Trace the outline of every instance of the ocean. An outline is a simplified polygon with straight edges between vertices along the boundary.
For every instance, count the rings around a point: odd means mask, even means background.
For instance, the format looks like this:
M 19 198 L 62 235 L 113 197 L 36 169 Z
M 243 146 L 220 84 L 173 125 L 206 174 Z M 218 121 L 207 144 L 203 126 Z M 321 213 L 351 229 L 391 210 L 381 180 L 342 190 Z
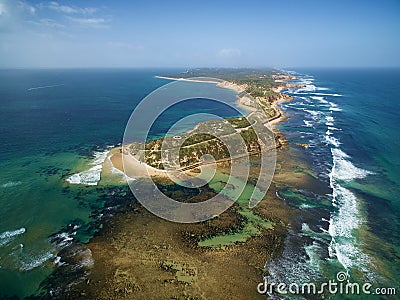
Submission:
M 349 282 L 370 282 L 376 286 L 399 288 L 400 272 L 400 212 L 400 201 L 397 197 L 400 193 L 400 158 L 397 152 L 400 146 L 399 121 L 400 100 L 398 89 L 400 85 L 400 69 L 305 69 L 290 71 L 304 87 L 288 89 L 284 91 L 295 98 L 292 102 L 282 104 L 282 108 L 290 118 L 285 122 L 280 124 L 279 128 L 287 137 L 292 148 L 297 149 L 297 156 L 307 161 L 320 182 L 330 188 L 330 192 L 323 194 L 313 191 L 311 186 L 308 190 L 279 190 L 278 195 L 293 207 L 297 207 L 304 217 L 299 219 L 298 230 L 290 232 L 283 258 L 271 263 L 272 279 L 287 282 L 312 282 L 316 280 L 323 282 L 335 279 L 338 272 L 345 272 Z M 298 251 L 300 243 L 302 249 Z
M 107 190 L 100 177 L 102 163 L 109 148 L 121 143 L 126 123 L 134 108 L 148 93 L 170 81 L 153 77 L 162 74 L 179 72 L 183 70 L 129 69 L 107 69 L 53 70 L 0 70 L 1 133 L 0 166 L 0 295 L 15 295 L 22 297 L 38 293 L 42 282 L 57 266 L 57 251 L 74 240 L 86 243 L 95 232 L 88 224 L 97 218 L 96 213 L 103 205 Z M 307 161 L 315 175 L 329 192 L 321 194 L 311 186 L 306 190 L 279 190 L 278 196 L 297 209 L 304 217 L 297 219 L 299 224 L 290 231 L 283 257 L 270 263 L 270 273 L 275 279 L 296 280 L 334 278 L 337 272 L 345 270 L 353 280 L 370 280 L 386 286 L 398 286 L 400 275 L 399 247 L 400 201 L 396 198 L 400 191 L 400 159 L 398 155 L 400 144 L 399 95 L 400 69 L 306 69 L 291 71 L 305 87 L 285 90 L 295 99 L 291 102 L 282 104 L 282 108 L 290 118 L 278 126 L 287 138 L 294 155 Z M 236 112 L 206 101 L 196 101 L 182 104 L 160 118 L 151 133 L 153 138 L 162 136 L 176 119 L 197 112 L 215 113 L 223 117 L 236 116 Z M 215 94 L 233 104 L 237 96 L 232 90 L 215 88 Z M 297 144 L 308 144 L 304 148 Z
M 21 297 L 36 294 L 41 283 L 53 270 L 59 261 L 55 254 L 74 240 L 86 243 L 95 231 L 88 224 L 98 217 L 96 213 L 104 204 L 104 197 L 108 192 L 100 180 L 101 167 L 109 148 L 122 142 L 126 124 L 135 106 L 147 95 L 170 80 L 155 78 L 155 75 L 180 72 L 184 70 L 112 69 L 84 69 L 80 70 L 0 70 L 0 122 L 2 146 L 0 150 L 0 295 L 14 295 Z M 179 116 L 199 112 L 213 113 L 224 117 L 235 116 L 239 113 L 220 105 L 211 106 L 207 99 L 202 102 L 197 99 L 176 106 L 158 118 L 149 138 L 161 137 Z M 232 90 L 218 88 L 209 83 L 215 90 L 215 95 L 232 103 L 236 102 L 236 95 Z M 192 128 L 195 124 L 186 124 L 182 131 Z M 188 83 L 194 88 L 198 88 L 198 83 Z

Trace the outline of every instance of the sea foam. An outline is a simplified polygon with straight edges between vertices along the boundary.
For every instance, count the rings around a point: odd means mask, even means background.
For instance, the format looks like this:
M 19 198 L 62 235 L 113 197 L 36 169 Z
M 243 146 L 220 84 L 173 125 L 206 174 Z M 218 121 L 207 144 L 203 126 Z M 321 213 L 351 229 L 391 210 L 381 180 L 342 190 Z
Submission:
M 339 147 L 341 144 L 341 142 L 336 138 L 329 134 L 331 132 L 327 131 L 325 137 L 325 141 L 330 144 L 336 147 Z
M 367 271 L 367 266 L 369 259 L 367 255 L 363 253 L 357 245 L 357 241 L 353 230 L 357 230 L 364 221 L 364 218 L 360 211 L 357 197 L 348 189 L 342 186 L 340 182 L 363 178 L 372 173 L 372 172 L 356 167 L 350 160 L 350 156 L 345 153 L 340 149 L 332 147 L 331 151 L 333 159 L 333 166 L 330 175 L 330 185 L 332 189 L 332 205 L 337 209 L 331 213 L 328 232 L 332 238 L 330 245 L 329 252 L 331 257 L 336 257 L 339 262 L 347 269 L 356 266 Z
M 54 257 L 54 254 L 49 251 L 40 254 L 36 256 L 26 255 L 20 262 L 19 270 L 23 271 L 29 271 L 40 266 L 46 262 Z
M 100 165 L 96 165 L 88 170 L 78 173 L 74 174 L 65 180 L 68 182 L 72 184 L 96 185 L 97 185 L 100 179 L 101 172 L 102 170 L 102 166 Z
M 373 173 L 367 170 L 362 169 L 355 166 L 349 159 L 350 157 L 340 149 L 334 148 L 331 151 L 333 159 L 332 175 L 335 179 L 348 181 L 349 180 L 365 178 L 368 175 Z
M 10 181 L 1 185 L 0 186 L 3 188 L 7 188 L 17 186 L 22 184 L 22 182 L 20 181 Z
M 96 185 L 97 185 L 100 180 L 102 168 L 102 165 L 106 158 L 110 150 L 108 149 L 102 152 L 95 152 L 94 155 L 94 160 L 89 164 L 94 166 L 89 169 L 75 174 L 73 174 L 65 180 L 71 184 Z
M 330 103 L 326 100 L 325 100 L 323 96 L 310 96 L 311 99 L 316 100 L 324 104 L 328 104 Z
M 0 234 L 0 246 L 3 246 L 9 243 L 13 240 L 18 236 L 24 233 L 25 233 L 26 230 L 23 226 L 22 228 L 12 231 L 6 231 Z

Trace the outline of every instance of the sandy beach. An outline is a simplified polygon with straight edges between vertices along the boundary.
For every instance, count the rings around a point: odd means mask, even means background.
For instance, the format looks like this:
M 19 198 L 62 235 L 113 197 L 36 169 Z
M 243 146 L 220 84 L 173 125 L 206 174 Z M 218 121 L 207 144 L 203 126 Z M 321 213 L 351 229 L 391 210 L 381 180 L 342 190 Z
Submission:
M 167 177 L 166 171 L 155 168 L 145 163 L 140 161 L 130 154 L 128 150 L 123 147 L 118 147 L 111 150 L 104 165 L 105 168 L 113 167 L 124 173 L 130 178 L 141 178 L 150 176 Z M 205 81 L 181 78 L 174 78 L 170 77 L 156 76 L 157 78 L 161 78 L 173 80 L 180 80 L 194 82 L 205 82 L 216 83 L 217 86 L 223 88 L 230 89 L 238 93 L 236 104 L 249 112 L 246 116 L 248 116 L 253 112 L 258 111 L 254 103 L 255 100 L 246 95 L 242 96 L 239 94 L 245 91 L 246 87 L 245 85 L 240 85 L 227 81 L 223 81 L 219 82 L 215 81 Z M 273 126 L 273 129 L 279 123 L 286 119 L 279 107 L 279 103 L 289 101 L 292 99 L 283 94 L 279 94 L 279 98 L 271 104 L 271 106 L 275 112 L 275 116 L 269 119 L 267 126 Z M 285 144 L 286 142 L 280 134 L 279 143 L 278 147 Z M 199 126 L 199 124 L 195 126 L 195 128 Z
M 105 168 L 111 167 L 106 164 L 111 161 L 111 166 L 122 172 L 127 176 L 134 179 L 146 177 L 151 176 L 157 176 L 166 177 L 166 171 L 157 169 L 145 163 L 141 162 L 132 155 L 126 150 L 123 150 L 123 147 L 119 147 L 112 149 L 109 153 L 105 162 Z M 125 151 L 123 155 L 122 151 Z
M 243 221 L 238 211 L 238 206 L 234 205 L 217 218 L 197 224 L 181 224 L 168 222 L 153 215 L 137 204 L 131 206 L 131 210 L 116 215 L 112 218 L 99 236 L 92 239 L 88 246 L 92 253 L 95 264 L 86 282 L 78 285 L 73 291 L 75 299 L 93 298 L 100 299 L 125 299 L 129 298 L 142 299 L 265 299 L 265 295 L 260 295 L 256 289 L 266 272 L 263 268 L 265 262 L 282 251 L 286 228 L 295 212 L 276 196 L 276 190 L 285 186 L 303 186 L 314 183 L 313 175 L 307 171 L 307 166 L 293 160 L 287 151 L 279 151 L 276 172 L 273 182 L 264 200 L 255 208 L 254 213 L 266 220 L 273 220 L 274 225 L 273 229 L 263 229 L 260 235 L 249 239 L 245 242 L 221 248 L 211 249 L 199 246 L 198 241 L 203 237 L 234 232 L 239 229 Z M 111 149 L 108 155 L 108 168 L 115 168 L 132 178 L 140 179 L 148 174 L 159 180 L 164 180 L 166 173 L 140 162 L 122 147 Z M 196 200 L 207 199 L 215 193 L 205 186 Z M 273 107 L 279 112 L 270 124 L 274 125 L 285 119 L 275 102 Z M 240 92 L 242 88 L 225 82 L 222 86 Z M 256 178 L 259 173 L 258 167 L 251 167 L 251 178 Z M 222 166 L 221 172 L 229 172 L 228 166 Z M 306 171 L 298 173 L 299 168 Z
M 287 151 L 279 151 L 277 167 L 273 182 L 265 198 L 255 209 L 256 214 L 266 220 L 273 220 L 275 224 L 273 229 L 263 230 L 261 235 L 249 239 L 245 242 L 217 249 L 212 249 L 198 246 L 197 241 L 204 236 L 222 234 L 238 230 L 242 225 L 236 204 L 216 218 L 206 222 L 191 224 L 182 224 L 165 221 L 152 214 L 136 203 L 131 204 L 127 210 L 112 217 L 99 235 L 93 238 L 87 245 L 91 252 L 95 263 L 85 281 L 78 284 L 68 293 L 75 299 L 236 299 L 265 299 L 264 295 L 258 294 L 256 287 L 266 273 L 263 267 L 266 261 L 282 252 L 286 233 L 286 227 L 296 215 L 296 210 L 290 207 L 276 196 L 276 191 L 287 186 L 302 187 L 315 183 L 315 179 L 307 170 L 307 166 L 293 159 Z M 205 187 L 203 192 L 196 201 L 206 199 L 215 193 Z M 250 176 L 256 176 L 258 170 L 253 168 Z M 299 168 L 305 172 L 298 172 Z

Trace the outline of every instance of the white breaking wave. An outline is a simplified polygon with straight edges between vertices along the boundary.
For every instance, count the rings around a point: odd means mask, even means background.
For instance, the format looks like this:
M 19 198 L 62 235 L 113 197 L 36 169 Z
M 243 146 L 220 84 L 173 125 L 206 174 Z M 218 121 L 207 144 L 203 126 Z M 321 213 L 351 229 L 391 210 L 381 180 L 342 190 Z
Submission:
M 336 147 L 339 147 L 341 144 L 341 142 L 336 138 L 328 134 L 326 134 L 325 137 L 326 142 L 327 142 L 332 145 Z
M 317 100 L 322 103 L 326 104 L 330 103 L 326 100 L 325 100 L 323 96 L 310 96 L 311 99 Z
M 301 88 L 300 88 L 295 92 L 315 92 L 317 88 L 316 87 L 315 85 L 311 84 L 305 84 L 305 86 Z
M 74 174 L 66 179 L 66 181 L 72 184 L 95 185 L 97 185 L 100 180 L 102 168 L 102 165 L 106 158 L 110 150 L 108 148 L 106 151 L 100 152 L 95 152 L 94 155 L 94 159 L 91 163 L 91 165 L 95 165 L 94 166 L 87 170 Z
M 306 109 L 301 109 L 304 111 L 310 114 L 313 120 L 318 121 L 320 116 L 323 114 L 319 111 L 317 111 Z
M 348 160 L 350 157 L 340 149 L 330 149 L 333 157 L 333 164 L 332 175 L 337 179 L 347 181 L 351 180 L 364 178 L 368 175 L 374 173 L 357 167 Z
M 339 262 L 344 268 L 348 269 L 355 265 L 359 267 L 368 260 L 367 256 L 357 247 L 357 243 L 355 237 L 351 234 L 354 230 L 358 229 L 361 223 L 361 217 L 352 212 L 357 210 L 357 202 L 353 194 L 346 189 L 342 189 L 343 195 L 346 199 L 340 204 L 342 205 L 337 213 L 331 215 L 330 223 L 328 231 L 332 238 L 329 249 L 329 253 L 331 257 L 336 257 Z M 348 211 L 348 209 L 354 209 L 352 211 Z
M 313 125 L 313 123 L 312 122 L 307 120 L 303 120 L 304 123 L 306 127 L 312 127 Z
M 57 246 L 58 248 L 62 248 L 71 244 L 74 239 L 73 236 L 76 235 L 76 231 L 71 233 L 64 232 L 54 235 L 53 239 L 56 240 L 57 240 Z
M 304 95 L 308 95 L 323 96 L 340 97 L 342 97 L 342 95 L 340 94 L 321 93 L 311 92 L 305 93 L 307 92 L 293 92 L 293 94 Z
M 302 92 L 308 92 L 325 91 L 330 89 L 328 88 L 322 87 L 318 87 L 314 85 L 312 81 L 305 81 L 300 83 L 305 84 L 305 86 L 296 90 L 297 93 Z
M 338 107 L 339 106 L 335 103 L 331 102 L 329 102 L 330 106 L 329 110 L 332 111 L 342 111 L 342 109 Z
M 95 165 L 102 164 L 105 160 L 109 152 L 109 150 L 105 150 L 107 151 L 99 152 L 95 152 L 94 155 L 95 158 L 93 162 L 92 161 L 92 165 Z
M 326 120 L 325 125 L 329 127 L 329 126 L 333 126 L 334 125 L 333 121 L 334 123 L 334 117 L 332 116 L 326 116 L 325 119 Z
M 25 233 L 26 230 L 23 226 L 22 228 L 12 231 L 6 231 L 0 234 L 0 246 L 3 246 L 9 243 L 13 240 L 18 236 L 24 233 Z
M 44 253 L 37 256 L 28 256 L 20 261 L 20 264 L 19 269 L 22 271 L 28 271 L 40 266 L 47 261 L 54 257 L 54 254 L 49 251 Z
M 334 121 L 334 117 L 332 116 L 326 116 L 326 120 L 330 122 L 333 122 Z
M 2 188 L 7 188 L 17 186 L 23 183 L 20 181 L 10 181 L 1 185 Z
M 335 94 L 325 93 L 313 93 L 313 95 L 324 96 L 340 97 L 342 97 L 342 96 L 341 94 L 333 93 Z
M 72 184 L 96 185 L 97 185 L 100 179 L 100 177 L 102 169 L 102 165 L 98 165 L 93 167 L 86 171 L 81 172 L 73 175 L 66 179 L 66 181 Z
M 58 267 L 59 267 L 65 264 L 65 263 L 61 261 L 61 257 L 60 256 L 56 256 L 53 261 L 54 264 Z
M 364 222 L 364 218 L 360 212 L 358 201 L 355 195 L 348 189 L 340 185 L 339 181 L 347 181 L 365 177 L 373 173 L 357 167 L 352 164 L 349 159 L 350 157 L 340 149 L 332 147 L 331 151 L 333 159 L 333 166 L 330 175 L 330 185 L 333 191 L 332 196 L 332 205 L 338 209 L 332 213 L 329 222 L 329 233 L 332 238 L 329 249 L 329 253 L 331 257 L 336 257 L 338 261 L 342 264 L 344 268 L 348 269 L 354 266 L 366 270 L 369 259 L 367 255 L 362 252 L 357 246 L 357 241 L 354 235 L 354 231 L 358 229 Z
M 328 232 L 332 239 L 329 248 L 329 253 L 330 257 L 336 257 L 339 262 L 344 268 L 348 269 L 354 266 L 365 269 L 365 266 L 369 259 L 357 246 L 357 242 L 354 234 L 354 230 L 357 230 L 364 221 L 364 217 L 360 214 L 357 199 L 351 191 L 341 186 L 335 182 L 335 179 L 331 179 L 331 186 L 333 189 L 333 197 L 332 204 L 339 209 L 332 213 L 329 222 L 329 227 Z
M 313 79 L 306 78 L 299 81 L 307 86 L 296 90 L 292 94 L 302 98 L 306 97 L 313 100 L 315 104 L 319 103 L 323 111 L 319 111 L 294 107 L 294 109 L 298 109 L 309 113 L 315 122 L 323 121 L 327 127 L 325 134 L 320 135 L 319 138 L 325 139 L 330 145 L 333 162 L 333 165 L 328 175 L 330 180 L 330 186 L 332 189 L 332 201 L 333 209 L 328 220 L 324 220 L 329 222 L 329 229 L 323 232 L 330 235 L 331 241 L 328 249 L 330 257 L 337 260 L 345 269 L 356 267 L 361 270 L 368 272 L 369 257 L 359 248 L 360 243 L 357 236 L 357 232 L 366 220 L 362 213 L 359 201 L 354 193 L 349 189 L 343 186 L 343 182 L 366 177 L 373 172 L 371 172 L 357 167 L 350 161 L 350 157 L 339 148 L 341 144 L 335 133 L 342 129 L 334 127 L 335 119 L 332 114 L 337 111 L 341 111 L 341 109 L 336 103 L 326 100 L 335 97 L 340 97 L 343 95 L 332 92 L 322 92 L 330 89 L 327 88 L 315 87 Z M 316 245 L 314 244 L 305 248 L 311 263 L 317 268 L 318 266 L 315 254 L 317 253 Z M 303 120 L 306 127 L 311 127 L 313 122 Z M 303 233 L 306 228 L 303 225 Z

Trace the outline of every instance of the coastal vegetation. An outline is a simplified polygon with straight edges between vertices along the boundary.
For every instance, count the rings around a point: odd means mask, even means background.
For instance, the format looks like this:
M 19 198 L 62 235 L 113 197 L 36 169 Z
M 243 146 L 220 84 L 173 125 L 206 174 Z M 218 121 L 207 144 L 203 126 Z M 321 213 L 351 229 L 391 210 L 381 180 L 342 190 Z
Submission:
M 266 272 L 264 265 L 269 258 L 282 252 L 291 208 L 276 197 L 279 176 L 265 196 L 256 186 L 260 172 L 260 159 L 262 151 L 268 151 L 268 139 L 274 139 L 276 149 L 283 149 L 286 141 L 278 131 L 271 132 L 264 126 L 268 123 L 279 121 L 282 114 L 276 104 L 280 101 L 287 101 L 291 98 L 278 92 L 292 76 L 274 70 L 220 69 L 202 69 L 174 75 L 174 78 L 204 76 L 221 78 L 228 81 L 218 83 L 219 87 L 234 89 L 238 94 L 238 104 L 250 111 L 246 116 L 201 122 L 189 132 L 150 140 L 143 143 L 136 142 L 111 149 L 104 169 L 125 171 L 122 164 L 123 154 L 127 155 L 130 163 L 136 171 L 128 176 L 135 175 L 135 185 L 143 197 L 154 197 L 153 189 L 149 188 L 151 180 L 163 194 L 179 202 L 200 203 L 219 194 L 233 205 L 221 214 L 206 221 L 194 224 L 180 224 L 163 220 L 146 211 L 126 189 L 108 193 L 108 197 L 116 201 L 111 204 L 118 207 L 118 212 L 108 223 L 101 219 L 101 224 L 94 224 L 104 233 L 92 240 L 88 246 L 96 263 L 94 266 L 84 267 L 84 271 L 90 270 L 90 274 L 85 281 L 80 281 L 72 290 L 67 286 L 58 287 L 58 292 L 64 292 L 77 299 L 91 298 L 102 299 L 125 299 L 133 296 L 150 299 L 158 298 L 154 291 L 161 291 L 166 298 L 179 299 L 218 298 L 228 289 L 234 294 L 255 299 L 261 297 L 254 288 Z M 213 156 L 217 167 L 214 175 L 208 183 L 197 188 L 184 187 L 176 183 L 165 175 L 167 169 L 179 170 L 194 174 L 210 161 L 203 159 L 207 154 Z M 245 176 L 239 173 L 234 176 L 230 173 L 233 160 L 250 165 L 249 173 Z M 60 268 L 56 278 L 77 275 L 67 268 Z M 249 199 L 264 200 L 254 208 L 249 207 Z M 229 273 L 228 285 L 217 281 Z M 116 210 L 107 207 L 102 214 L 115 214 Z M 269 132 L 263 139 L 255 132 Z M 152 179 L 142 176 L 150 170 Z M 102 182 L 106 181 L 107 174 L 103 171 Z M 294 168 L 290 167 L 287 172 L 292 174 Z M 280 164 L 277 169 L 284 174 Z M 288 177 L 281 174 L 286 183 Z M 285 168 L 289 163 L 285 157 Z M 305 176 L 303 171 L 297 176 Z
M 280 117 L 281 113 L 276 104 L 281 101 L 290 101 L 290 97 L 284 94 L 279 93 L 294 76 L 272 69 L 206 69 L 189 70 L 180 74 L 166 75 L 161 77 L 174 79 L 197 80 L 203 77 L 219 78 L 226 81 L 217 83 L 220 87 L 233 89 L 238 92 L 238 103 L 253 112 L 245 116 L 199 123 L 191 132 L 176 136 L 167 136 L 154 140 L 147 141 L 144 146 L 138 142 L 127 146 L 129 152 L 139 160 L 156 169 L 163 170 L 167 167 L 185 170 L 195 169 L 202 164 L 201 159 L 206 154 L 213 156 L 216 162 L 222 162 L 236 157 L 241 157 L 243 153 L 240 149 L 228 149 L 224 144 L 235 144 L 239 139 L 243 141 L 249 155 L 255 155 L 263 151 L 260 138 L 255 132 L 254 127 L 258 121 L 263 125 Z M 253 113 L 263 111 L 266 119 L 249 118 Z M 278 134 L 275 138 L 275 143 L 279 149 L 285 143 Z M 170 156 L 169 153 L 179 148 L 179 158 Z

